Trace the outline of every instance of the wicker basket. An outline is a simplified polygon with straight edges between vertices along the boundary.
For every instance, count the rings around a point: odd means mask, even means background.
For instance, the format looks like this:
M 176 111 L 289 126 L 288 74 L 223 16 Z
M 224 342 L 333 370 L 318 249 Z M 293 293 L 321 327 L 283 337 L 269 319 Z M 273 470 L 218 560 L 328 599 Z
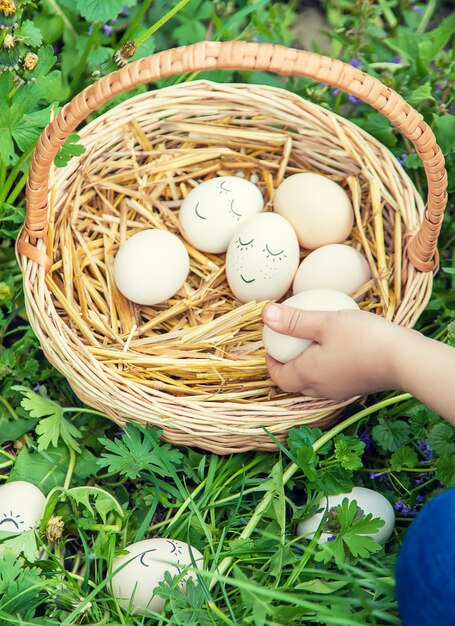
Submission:
M 154 309 L 132 305 L 116 291 L 112 279 L 112 261 L 120 241 L 143 227 L 164 227 L 178 233 L 177 209 L 183 196 L 201 179 L 239 171 L 256 176 L 268 203 L 282 178 L 297 171 L 317 171 L 339 181 L 351 195 L 357 220 L 350 243 L 366 254 L 375 277 L 360 295 L 361 307 L 411 327 L 430 298 L 433 272 L 437 266 L 436 246 L 446 201 L 446 174 L 442 155 L 431 130 L 419 114 L 397 94 L 376 79 L 343 62 L 300 50 L 250 42 L 204 42 L 146 57 L 96 82 L 68 103 L 42 133 L 33 156 L 28 180 L 26 221 L 18 245 L 30 322 L 49 361 L 66 377 L 79 398 L 123 424 L 125 419 L 159 425 L 166 441 L 196 446 L 219 453 L 275 448 L 263 427 L 283 441 L 289 428 L 302 424 L 328 426 L 346 404 L 282 393 L 268 379 L 259 338 L 261 302 L 238 306 L 226 288 L 222 258 L 190 250 L 194 281 L 164 307 Z M 219 84 L 203 81 L 185 83 L 133 97 L 87 125 L 80 133 L 87 152 L 56 172 L 51 164 L 62 143 L 86 117 L 111 98 L 138 85 L 185 72 L 227 68 L 259 70 L 306 76 L 350 93 L 382 112 L 414 145 L 425 166 L 429 187 L 427 207 L 395 158 L 379 142 L 348 121 L 285 90 L 255 85 Z

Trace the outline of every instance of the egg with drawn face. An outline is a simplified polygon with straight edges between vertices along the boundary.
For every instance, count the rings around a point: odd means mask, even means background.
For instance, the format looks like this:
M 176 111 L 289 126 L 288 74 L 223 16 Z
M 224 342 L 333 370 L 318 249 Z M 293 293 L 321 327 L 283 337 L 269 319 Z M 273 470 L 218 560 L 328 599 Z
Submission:
M 25 481 L 13 481 L 0 486 L 0 531 L 5 531 L 19 533 L 36 528 L 41 519 L 46 498 L 40 489 L 33 484 Z
M 229 245 L 226 257 L 226 272 L 228 284 L 236 297 L 243 302 L 254 300 L 279 299 L 286 293 L 292 282 L 299 263 L 299 257 L 300 251 L 297 237 L 291 225 L 282 217 L 274 213 L 262 213 L 253 217 L 236 231 Z
M 200 184 L 189 193 L 182 203 L 179 214 L 182 236 L 194 247 L 205 252 L 218 254 L 226 252 L 232 235 L 242 223 L 263 210 L 264 200 L 261 192 L 257 186 L 246 179 L 235 176 L 223 176 L 210 179 Z
M 149 611 L 162 611 L 165 600 L 152 592 L 164 579 L 165 572 L 169 572 L 172 577 L 177 576 L 190 566 L 191 568 L 185 575 L 179 583 L 182 589 L 186 589 L 186 581 L 190 578 L 196 583 L 197 577 L 192 566 L 194 562 L 197 569 L 202 569 L 203 563 L 203 556 L 198 550 L 184 542 L 172 539 L 156 538 L 133 543 L 124 549 L 129 553 L 115 558 L 112 567 L 113 576 L 111 582 L 112 592 L 121 606 L 135 614 L 143 614 Z

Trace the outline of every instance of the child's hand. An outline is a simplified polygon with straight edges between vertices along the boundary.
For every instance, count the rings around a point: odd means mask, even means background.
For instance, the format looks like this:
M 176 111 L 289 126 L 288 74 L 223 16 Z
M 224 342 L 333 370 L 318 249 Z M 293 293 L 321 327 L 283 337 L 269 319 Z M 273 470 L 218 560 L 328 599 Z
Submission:
M 383 390 L 400 388 L 400 374 L 397 363 L 399 351 L 405 349 L 409 334 L 417 335 L 416 331 L 408 330 L 371 313 L 347 310 L 328 312 L 304 311 L 283 305 L 269 304 L 264 307 L 262 314 L 263 321 L 272 329 L 283 334 L 309 339 L 315 341 L 302 354 L 284 365 L 267 354 L 266 360 L 270 375 L 277 386 L 288 392 L 300 392 L 311 397 L 326 398 L 339 401 L 357 395 Z

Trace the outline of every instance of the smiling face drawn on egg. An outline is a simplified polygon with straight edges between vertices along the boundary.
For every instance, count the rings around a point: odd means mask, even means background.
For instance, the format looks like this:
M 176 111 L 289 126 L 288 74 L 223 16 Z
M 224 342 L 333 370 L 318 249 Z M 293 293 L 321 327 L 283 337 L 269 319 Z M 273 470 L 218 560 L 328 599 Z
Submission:
M 273 213 L 262 213 L 250 219 L 235 234 L 229 246 L 226 258 L 226 270 L 228 283 L 235 296 L 243 302 L 254 300 L 277 299 L 284 295 L 289 288 L 299 263 L 299 247 L 297 237 L 290 224 L 283 218 Z
M 202 183 L 193 189 L 184 200 L 181 206 L 179 217 L 183 237 L 199 250 L 214 253 L 221 253 L 226 251 L 231 237 L 240 224 L 263 209 L 264 201 L 261 193 L 257 186 L 249 181 L 235 176 L 226 176 L 213 178 Z
M 0 515 L 0 531 L 9 531 L 13 532 L 25 530 L 24 521 L 20 515 L 16 514 L 12 510 L 8 514 L 4 512 Z M 32 530 L 32 525 L 28 528 Z

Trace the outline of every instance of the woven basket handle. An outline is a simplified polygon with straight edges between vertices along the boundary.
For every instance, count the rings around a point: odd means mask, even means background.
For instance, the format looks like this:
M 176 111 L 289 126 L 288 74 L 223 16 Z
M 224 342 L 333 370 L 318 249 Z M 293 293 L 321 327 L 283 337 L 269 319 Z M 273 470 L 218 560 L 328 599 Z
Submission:
M 277 45 L 245 42 L 204 42 L 167 50 L 136 61 L 102 78 L 74 97 L 42 132 L 32 158 L 27 185 L 27 203 L 25 231 L 30 237 L 29 243 L 21 239 L 17 245 L 21 253 L 49 269 L 50 261 L 41 249 L 37 247 L 37 240 L 46 238 L 48 223 L 48 190 L 49 172 L 55 156 L 66 139 L 84 119 L 111 98 L 144 83 L 187 72 L 217 69 L 242 69 L 268 71 L 289 75 L 293 74 L 308 77 L 350 93 L 367 103 L 385 115 L 413 144 L 424 165 L 428 183 L 427 209 L 419 231 L 411 239 L 408 249 L 409 260 L 420 271 L 431 271 L 437 266 L 436 255 L 437 240 L 441 227 L 446 200 L 447 175 L 444 166 L 444 159 L 431 128 L 424 122 L 423 117 L 410 106 L 402 97 L 375 78 L 341 61 L 310 52 Z

